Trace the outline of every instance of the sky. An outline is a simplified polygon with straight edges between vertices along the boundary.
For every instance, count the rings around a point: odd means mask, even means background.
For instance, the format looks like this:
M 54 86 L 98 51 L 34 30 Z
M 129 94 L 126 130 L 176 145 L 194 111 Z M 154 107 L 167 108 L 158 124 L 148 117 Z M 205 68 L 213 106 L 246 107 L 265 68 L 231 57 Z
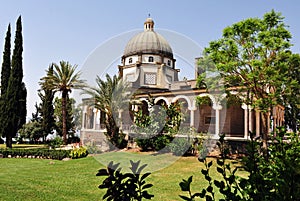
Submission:
M 11 23 L 12 29 L 12 48 L 16 21 L 20 14 L 22 18 L 24 47 L 23 58 L 24 80 L 28 91 L 27 104 L 28 111 L 27 116 L 31 118 L 31 113 L 35 111 L 34 106 L 36 102 L 40 102 L 37 93 L 40 78 L 46 75 L 45 71 L 51 63 L 59 63 L 62 59 L 78 66 L 78 70 L 83 70 L 87 61 L 99 46 L 105 49 L 105 45 L 114 38 L 114 44 L 120 44 L 118 48 L 123 50 L 128 40 L 132 34 L 143 30 L 143 24 L 149 13 L 155 22 L 155 28 L 172 32 L 179 34 L 192 41 L 199 46 L 199 56 L 202 48 L 208 46 L 209 42 L 220 38 L 224 28 L 242 20 L 252 17 L 263 17 L 264 13 L 274 10 L 281 13 L 285 17 L 284 21 L 293 37 L 291 41 L 294 45 L 291 50 L 296 53 L 300 53 L 300 0 L 254 0 L 250 1 L 236 0 L 164 0 L 105 0 L 26 0 L 0 0 L 0 51 L 3 52 L 4 42 L 8 24 Z M 117 65 L 120 60 L 114 59 L 113 63 Z M 83 78 L 89 80 L 95 78 L 91 76 Z M 169 41 L 174 52 L 178 51 L 172 45 Z M 0 62 L 2 65 L 2 54 L 0 54 Z M 103 50 L 102 57 L 106 56 Z

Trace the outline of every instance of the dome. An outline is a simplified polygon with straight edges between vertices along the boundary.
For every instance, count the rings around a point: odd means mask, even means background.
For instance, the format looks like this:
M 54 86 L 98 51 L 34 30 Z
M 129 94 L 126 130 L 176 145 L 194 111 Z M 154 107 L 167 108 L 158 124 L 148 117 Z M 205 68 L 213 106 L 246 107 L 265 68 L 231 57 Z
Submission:
M 130 39 L 125 48 L 124 54 L 123 57 L 127 57 L 132 55 L 143 54 L 156 54 L 168 57 L 173 59 L 173 53 L 171 48 L 169 44 L 165 38 L 159 34 L 154 31 L 154 23 L 152 19 L 151 18 L 147 18 L 144 24 L 144 31 L 136 35 L 131 39 Z

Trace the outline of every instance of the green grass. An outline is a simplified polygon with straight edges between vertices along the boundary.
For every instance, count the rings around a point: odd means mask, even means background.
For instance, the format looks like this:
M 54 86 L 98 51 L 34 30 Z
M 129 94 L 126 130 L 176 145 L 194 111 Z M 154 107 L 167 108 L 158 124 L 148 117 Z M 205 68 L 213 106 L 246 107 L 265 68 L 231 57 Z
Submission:
M 8 158 L 0 159 L 0 200 L 6 201 L 15 200 L 50 200 L 101 200 L 106 190 L 98 189 L 98 185 L 102 182 L 103 177 L 95 177 L 98 170 L 104 167 L 99 161 L 103 162 L 110 159 L 110 154 L 104 155 L 102 154 L 96 157 L 89 157 L 80 159 L 65 161 L 34 159 L 20 159 Z M 167 163 L 166 158 L 171 158 L 171 155 L 164 155 L 168 157 L 157 156 L 157 160 L 153 160 L 151 155 L 143 153 L 141 154 L 134 153 L 129 155 L 133 160 L 142 158 L 146 158 L 143 163 L 147 162 L 150 168 L 157 168 L 162 164 L 164 168 L 159 169 L 151 174 L 147 180 L 154 185 L 149 191 L 154 195 L 154 200 L 161 201 L 180 200 L 178 194 L 187 195 L 180 190 L 179 183 L 193 174 L 193 182 L 192 187 L 193 191 L 200 192 L 207 184 L 200 172 L 203 165 L 198 161 L 196 157 L 184 157 L 180 158 L 174 163 L 167 165 L 162 163 Z M 119 155 L 113 157 L 115 161 L 119 158 L 121 163 L 125 163 L 126 159 L 126 153 L 118 152 Z M 211 174 L 217 174 L 214 170 Z M 166 161 L 158 161 L 162 159 Z

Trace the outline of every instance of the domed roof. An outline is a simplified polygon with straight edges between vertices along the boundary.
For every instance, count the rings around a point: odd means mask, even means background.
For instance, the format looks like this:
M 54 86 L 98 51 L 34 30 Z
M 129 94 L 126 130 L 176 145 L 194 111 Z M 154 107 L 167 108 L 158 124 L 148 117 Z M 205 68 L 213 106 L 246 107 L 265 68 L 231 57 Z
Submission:
M 151 18 L 147 18 L 144 24 L 144 31 L 136 35 L 131 39 L 130 39 L 125 48 L 125 49 L 123 57 L 127 57 L 132 55 L 141 54 L 157 54 L 165 56 L 171 58 L 173 58 L 173 53 L 171 48 L 169 44 L 165 38 L 153 30 L 154 26 L 154 22 Z

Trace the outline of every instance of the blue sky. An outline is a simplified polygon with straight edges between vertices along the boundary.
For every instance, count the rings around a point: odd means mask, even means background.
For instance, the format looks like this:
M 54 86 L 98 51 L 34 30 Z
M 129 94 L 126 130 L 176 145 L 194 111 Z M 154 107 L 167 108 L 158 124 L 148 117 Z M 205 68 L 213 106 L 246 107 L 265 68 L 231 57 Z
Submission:
M 293 37 L 292 43 L 294 44 L 293 51 L 300 53 L 300 1 L 294 0 L 254 0 L 250 1 L 234 0 L 180 0 L 176 1 L 172 0 L 127 0 L 109 0 L 105 1 L 99 0 L 43 0 L 28 0 L 24 1 L 10 0 L 0 0 L 0 49 L 2 53 L 4 40 L 8 24 L 12 24 L 12 35 L 14 36 L 16 18 L 22 14 L 24 45 L 23 64 L 25 80 L 28 92 L 28 117 L 34 110 L 34 104 L 39 100 L 37 94 L 39 78 L 43 76 L 50 63 L 65 60 L 73 64 L 78 64 L 79 69 L 83 66 L 88 56 L 100 45 L 109 39 L 122 33 L 138 29 L 142 30 L 144 21 L 149 13 L 154 20 L 156 28 L 171 30 L 184 35 L 193 40 L 201 47 L 207 46 L 210 41 L 220 38 L 224 28 L 234 23 L 250 17 L 260 17 L 272 9 L 282 13 Z M 0 62 L 2 65 L 2 55 L 0 54 Z

